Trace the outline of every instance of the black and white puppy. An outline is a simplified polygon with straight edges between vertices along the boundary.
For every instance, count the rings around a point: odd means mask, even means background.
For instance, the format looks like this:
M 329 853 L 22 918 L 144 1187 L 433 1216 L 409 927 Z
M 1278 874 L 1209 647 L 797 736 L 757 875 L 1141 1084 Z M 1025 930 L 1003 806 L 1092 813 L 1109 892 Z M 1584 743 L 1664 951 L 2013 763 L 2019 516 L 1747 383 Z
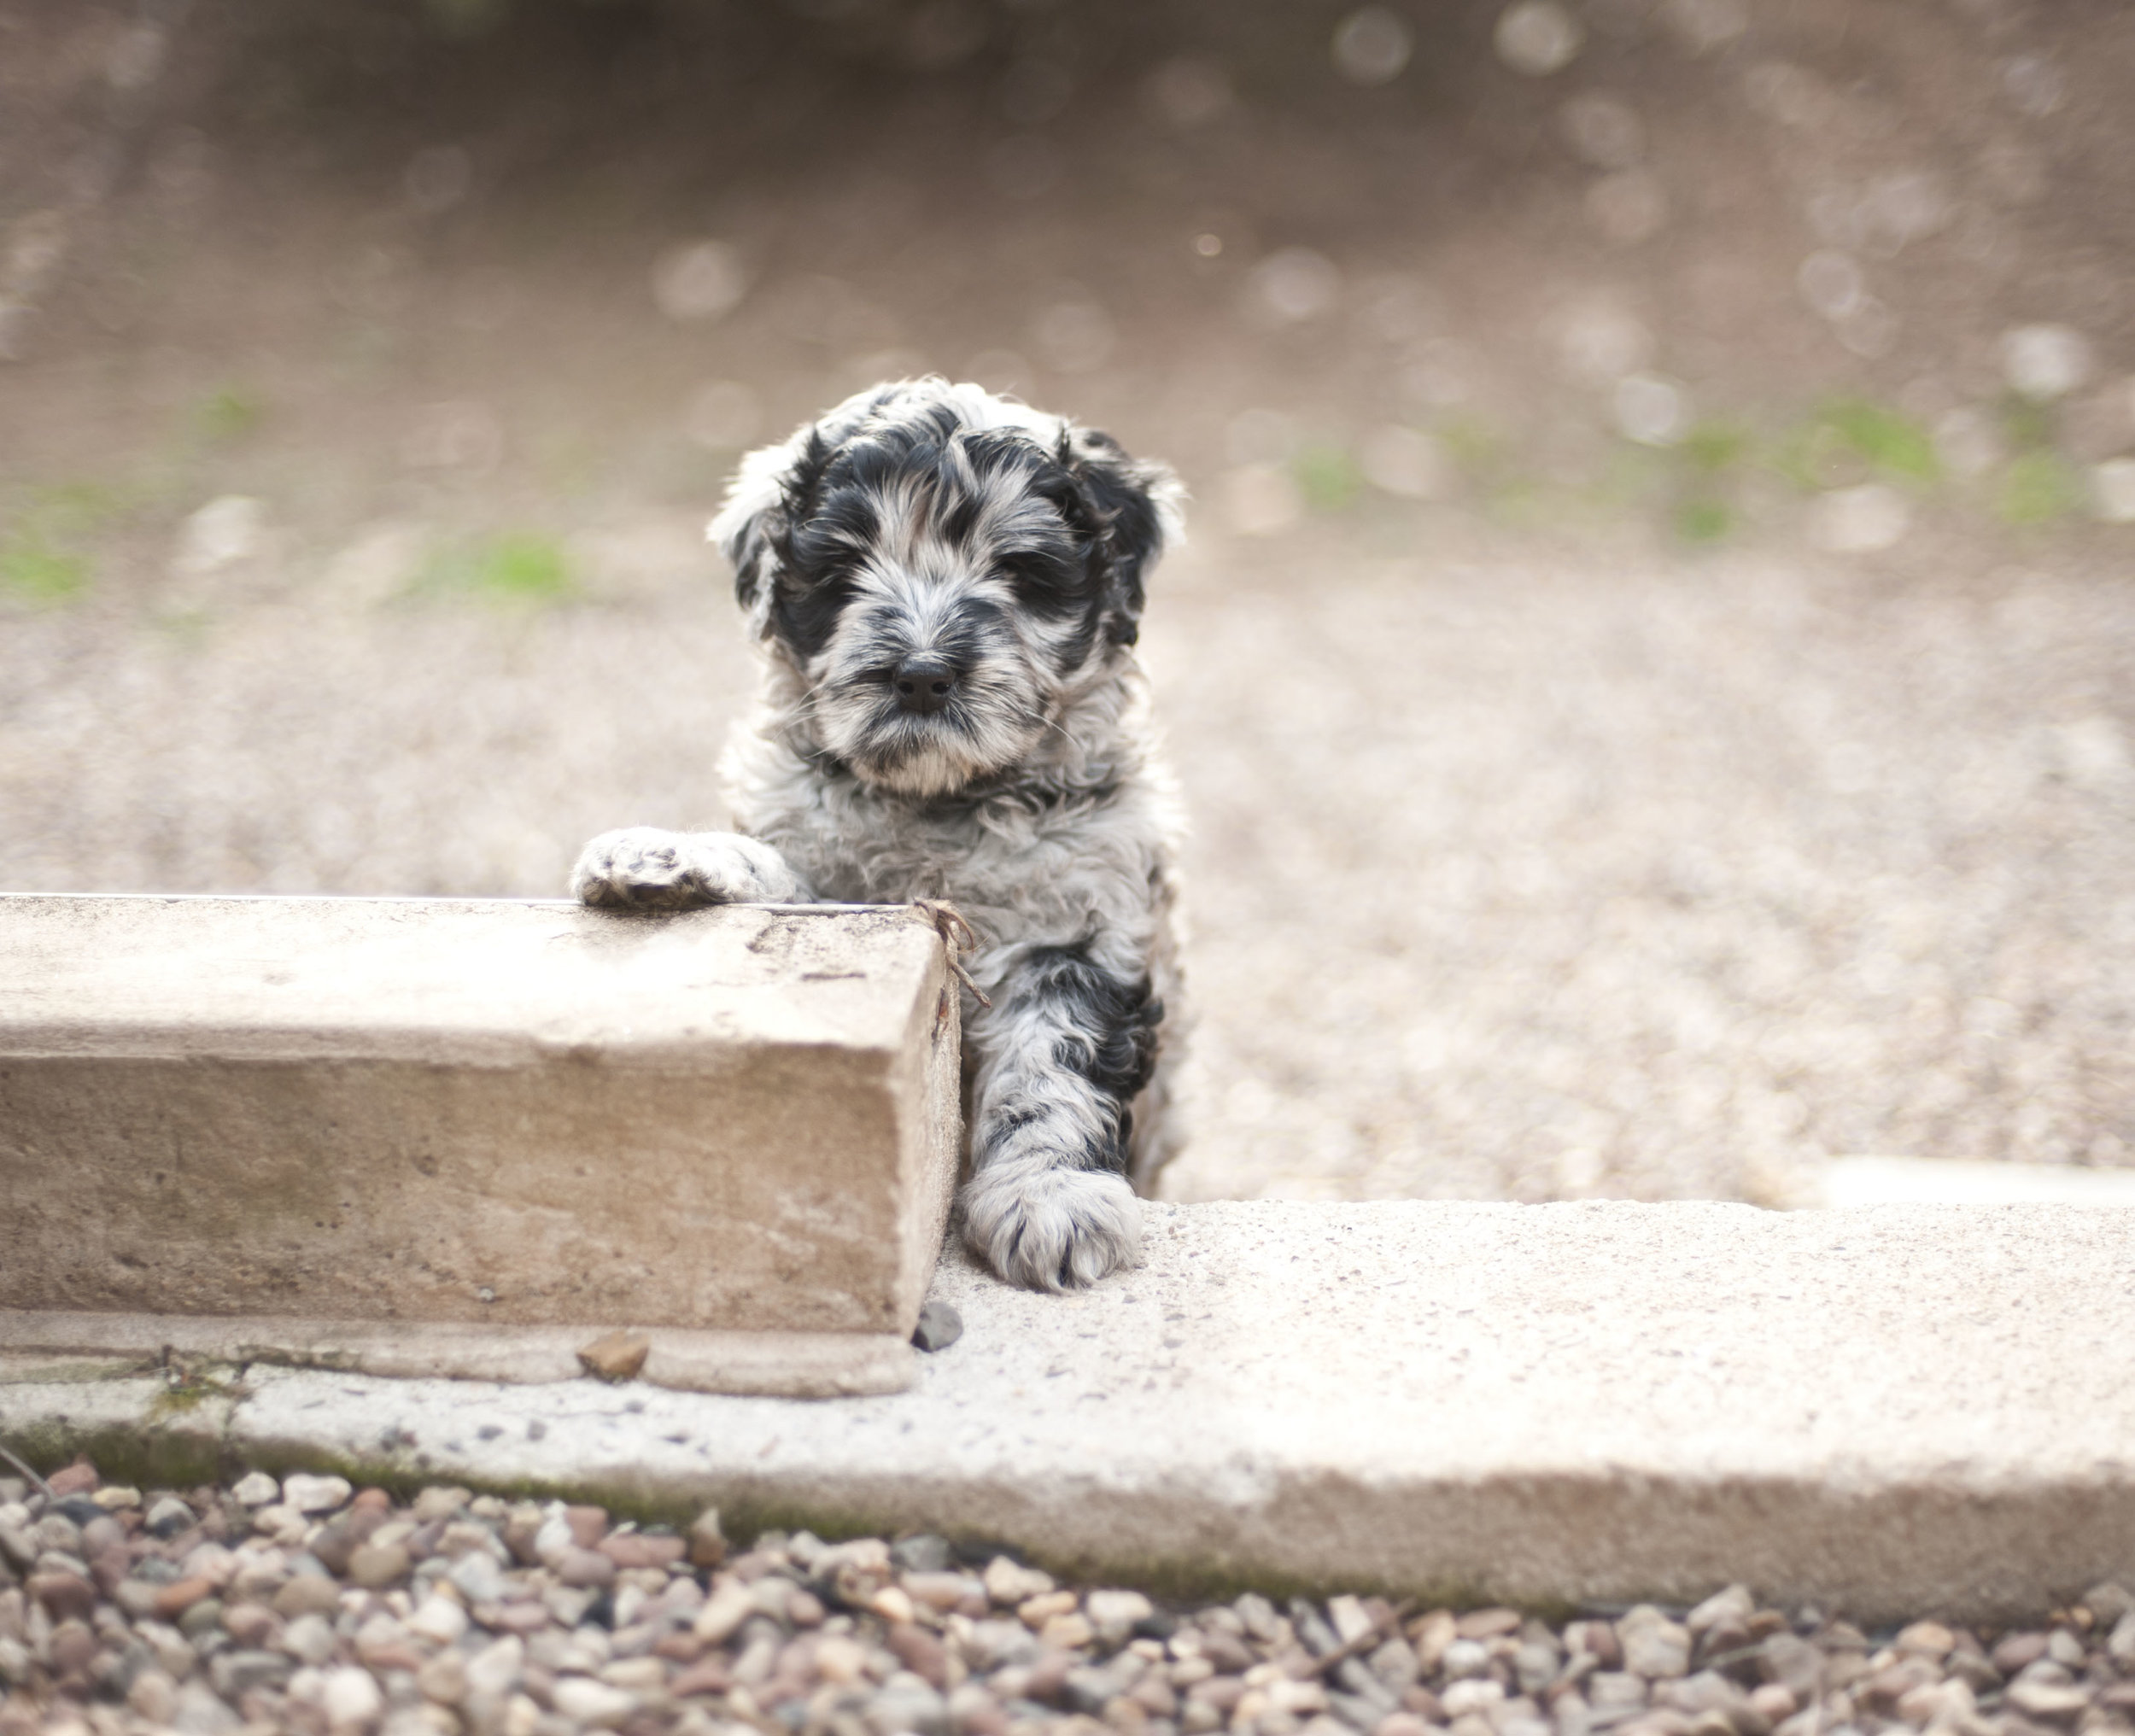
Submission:
M 1006 1279 L 1045 1289 L 1086 1284 L 1138 1258 L 1141 1189 L 1165 1161 L 1164 1075 L 1178 1055 L 1178 970 L 1172 924 L 1179 811 L 1171 780 L 1152 757 L 1144 681 L 1132 653 L 1148 572 L 1179 526 L 1179 488 L 1166 470 L 1130 459 L 1109 437 L 968 385 L 929 379 L 874 388 L 746 460 L 710 533 L 734 564 L 739 601 L 765 654 L 760 700 L 722 761 L 739 831 L 689 835 L 636 827 L 597 837 L 576 864 L 572 891 L 589 905 L 660 909 L 721 902 L 949 902 L 969 921 L 980 943 L 970 972 L 991 1005 L 963 1004 L 970 1168 L 960 1203 L 967 1240 Z

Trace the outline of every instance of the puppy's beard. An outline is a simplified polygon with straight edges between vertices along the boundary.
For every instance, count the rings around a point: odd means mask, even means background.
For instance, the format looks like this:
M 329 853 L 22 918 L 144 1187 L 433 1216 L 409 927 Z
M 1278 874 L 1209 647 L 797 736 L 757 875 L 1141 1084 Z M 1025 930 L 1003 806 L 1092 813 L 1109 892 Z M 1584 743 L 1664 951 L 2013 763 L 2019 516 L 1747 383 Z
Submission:
M 818 686 L 812 712 L 816 738 L 825 750 L 850 766 L 863 781 L 904 794 L 928 798 L 953 793 L 979 779 L 1009 769 L 1027 758 L 1045 728 L 1037 694 L 1002 670 L 982 668 L 968 672 L 959 683 L 961 690 L 942 712 L 918 716 L 899 710 L 883 682 L 835 682 Z

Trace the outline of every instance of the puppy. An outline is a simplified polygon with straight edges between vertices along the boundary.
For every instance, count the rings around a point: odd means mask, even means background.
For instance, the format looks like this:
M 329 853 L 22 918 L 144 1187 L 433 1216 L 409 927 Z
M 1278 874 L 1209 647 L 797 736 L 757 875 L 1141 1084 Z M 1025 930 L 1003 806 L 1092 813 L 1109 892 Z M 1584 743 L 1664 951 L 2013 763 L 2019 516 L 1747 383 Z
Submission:
M 1109 437 L 968 385 L 929 379 L 875 387 L 745 461 L 710 534 L 733 564 L 738 600 L 763 654 L 760 699 L 722 761 L 739 831 L 689 835 L 636 827 L 596 838 L 574 870 L 574 895 L 597 907 L 666 909 L 721 902 L 951 903 L 980 938 L 963 1006 L 970 1173 L 960 1195 L 963 1232 L 973 1248 L 1007 1280 L 1049 1290 L 1087 1284 L 1138 1259 L 1142 1190 L 1167 1159 L 1166 1073 L 1177 1057 L 1178 968 L 1173 934 L 1178 808 L 1172 782 L 1153 757 L 1144 678 L 1132 655 L 1148 574 L 1179 523 L 1178 484 L 1165 469 L 1131 460 Z

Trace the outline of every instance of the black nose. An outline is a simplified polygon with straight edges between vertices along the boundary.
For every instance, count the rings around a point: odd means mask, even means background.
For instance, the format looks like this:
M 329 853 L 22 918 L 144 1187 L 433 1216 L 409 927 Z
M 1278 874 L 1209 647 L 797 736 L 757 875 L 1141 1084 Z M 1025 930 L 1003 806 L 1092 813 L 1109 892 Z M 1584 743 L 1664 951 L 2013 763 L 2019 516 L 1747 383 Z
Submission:
M 958 671 L 936 656 L 916 655 L 904 658 L 892 672 L 892 685 L 900 710 L 921 716 L 939 712 L 949 704 L 956 685 Z

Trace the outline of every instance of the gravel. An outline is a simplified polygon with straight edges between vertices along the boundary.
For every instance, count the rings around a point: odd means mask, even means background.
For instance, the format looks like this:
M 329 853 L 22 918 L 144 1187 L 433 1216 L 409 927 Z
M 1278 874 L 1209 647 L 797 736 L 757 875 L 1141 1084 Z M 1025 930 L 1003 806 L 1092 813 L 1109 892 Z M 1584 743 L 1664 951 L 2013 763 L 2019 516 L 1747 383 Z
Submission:
M 248 1476 L 232 1488 L 147 1491 L 104 1485 L 85 1462 L 54 1476 L 50 1495 L 20 1478 L 0 1478 L 0 1733 L 295 1732 L 302 1736 L 558 1736 L 586 1730 L 864 1736 L 1009 1736 L 1045 1731 L 1156 1736 L 1873 1736 L 1904 1728 L 1944 1736 L 2122 1736 L 2135 1726 L 2135 1592 L 2109 1582 L 2071 1606 L 2000 1631 L 1925 1619 L 1868 1634 L 1826 1610 L 1762 1608 L 1746 1587 L 1731 1585 L 1689 1610 L 1641 1605 L 1553 1623 L 1506 1608 L 1448 1609 L 1350 1594 L 1286 1602 L 1253 1592 L 1208 1605 L 1169 1603 L 1127 1587 L 1073 1587 L 1011 1558 L 927 1536 L 828 1542 L 807 1532 L 766 1532 L 734 1554 L 712 1511 L 681 1532 L 616 1520 L 605 1510 L 424 1488 L 409 1504 L 335 1477 Z

